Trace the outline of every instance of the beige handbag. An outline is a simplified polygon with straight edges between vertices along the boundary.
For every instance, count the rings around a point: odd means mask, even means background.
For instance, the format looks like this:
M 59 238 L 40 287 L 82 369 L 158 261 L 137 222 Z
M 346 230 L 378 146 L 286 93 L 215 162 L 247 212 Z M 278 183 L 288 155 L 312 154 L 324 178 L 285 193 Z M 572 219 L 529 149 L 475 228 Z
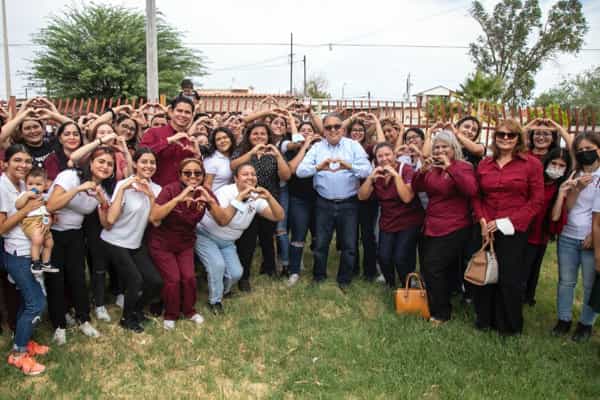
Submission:
M 494 240 L 492 235 L 490 238 L 484 241 L 481 248 L 471 257 L 464 275 L 465 280 L 475 285 L 482 286 L 497 283 L 498 281 L 498 264 L 493 244 Z M 485 249 L 489 246 L 489 249 Z

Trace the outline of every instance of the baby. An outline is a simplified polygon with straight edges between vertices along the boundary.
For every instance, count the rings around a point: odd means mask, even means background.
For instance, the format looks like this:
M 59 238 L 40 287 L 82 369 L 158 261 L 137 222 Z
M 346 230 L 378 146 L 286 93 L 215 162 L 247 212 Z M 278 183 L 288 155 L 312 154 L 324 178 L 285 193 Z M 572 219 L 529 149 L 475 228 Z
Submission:
M 23 220 L 21 224 L 22 230 L 31 242 L 31 272 L 38 275 L 44 272 L 56 272 L 60 271 L 49 264 L 53 246 L 53 239 L 50 231 L 51 217 L 44 204 L 37 209 L 30 212 Z M 25 182 L 27 191 L 21 193 L 15 202 L 15 207 L 18 209 L 24 208 L 27 203 L 33 199 L 38 199 L 42 196 L 46 186 L 47 175 L 44 169 L 34 166 L 26 177 Z

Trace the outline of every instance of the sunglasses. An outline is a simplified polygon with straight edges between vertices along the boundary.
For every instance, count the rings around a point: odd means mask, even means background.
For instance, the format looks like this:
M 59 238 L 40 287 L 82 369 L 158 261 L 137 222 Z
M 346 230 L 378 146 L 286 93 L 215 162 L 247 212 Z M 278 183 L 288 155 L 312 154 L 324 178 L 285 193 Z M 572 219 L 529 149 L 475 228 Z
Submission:
M 334 125 L 330 125 L 324 126 L 324 129 L 328 131 L 337 131 L 341 129 L 342 125 L 340 124 L 336 124 Z
M 192 171 L 188 170 L 184 170 L 186 171 L 182 171 L 181 174 L 186 177 L 189 178 L 193 176 L 195 177 L 199 177 L 204 175 L 204 172 L 199 170 L 194 170 Z
M 511 140 L 516 139 L 519 134 L 515 132 L 509 132 L 497 131 L 494 133 L 496 138 L 510 139 Z

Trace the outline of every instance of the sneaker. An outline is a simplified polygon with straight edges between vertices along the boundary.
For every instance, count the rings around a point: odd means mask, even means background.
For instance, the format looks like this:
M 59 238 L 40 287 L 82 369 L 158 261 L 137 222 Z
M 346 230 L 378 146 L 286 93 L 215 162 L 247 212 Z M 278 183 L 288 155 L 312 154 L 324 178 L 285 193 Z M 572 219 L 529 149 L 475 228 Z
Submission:
M 429 321 L 434 327 L 438 327 L 446 323 L 447 321 L 448 320 L 439 319 L 434 317 L 430 317 Z
M 30 271 L 31 269 L 32 274 L 37 275 L 41 275 L 43 272 L 43 267 L 41 261 L 37 260 L 39 261 L 33 261 L 30 266 Z
M 173 320 L 164 320 L 163 323 L 163 328 L 166 330 L 174 330 L 175 328 L 175 321 Z
M 291 287 L 295 285 L 299 280 L 299 274 L 295 273 L 293 274 L 291 274 L 288 280 L 287 285 L 289 287 Z
M 42 271 L 46 273 L 58 273 L 59 271 L 59 269 L 55 267 L 53 267 L 49 262 L 47 263 L 42 263 Z
M 99 320 L 107 322 L 111 322 L 111 318 L 105 306 L 99 306 L 101 307 L 96 307 L 95 310 L 96 318 Z
M 551 334 L 554 336 L 561 336 L 566 335 L 569 331 L 571 327 L 571 321 L 565 321 L 558 319 L 557 323 L 553 329 L 552 328 Z
M 218 302 L 213 304 L 209 303 L 208 306 L 211 312 L 215 315 L 224 315 L 224 311 L 223 306 L 221 302 Z
M 56 343 L 57 345 L 61 346 L 65 344 L 66 344 L 66 329 L 61 328 L 57 328 L 54 333 L 52 341 Z
M 66 326 L 69 327 L 73 327 L 77 325 L 77 323 L 75 319 L 71 314 L 67 312 L 65 315 Z
M 375 282 L 380 283 L 384 283 L 384 284 L 386 283 L 385 278 L 382 274 L 380 274 L 375 278 Z
M 16 353 L 12 352 L 8 357 L 8 364 L 14 366 L 22 371 L 25 375 L 32 376 L 41 374 L 45 370 L 45 366 L 39 363 L 31 356 L 27 353 Z
M 579 343 L 587 342 L 590 338 L 592 334 L 592 326 L 583 324 L 580 322 L 578 322 L 574 333 L 572 337 L 572 340 Z
M 87 321 L 79 325 L 79 328 L 84 335 L 95 338 L 99 337 L 102 335 L 89 323 L 91 322 Z
M 195 314 L 189 318 L 190 320 L 198 325 L 202 324 L 204 322 L 204 318 L 199 314 L 197 313 Z
M 41 345 L 36 342 L 32 340 L 30 340 L 27 344 L 27 351 L 30 356 L 45 355 L 46 355 L 49 351 L 50 350 L 48 346 Z
M 124 307 L 124 294 L 118 294 L 116 297 L 115 303 L 119 308 L 123 309 Z
M 131 331 L 135 333 L 140 333 L 144 332 L 144 328 L 139 324 L 137 320 L 133 319 L 134 318 L 128 319 L 122 318 L 119 323 L 119 325 L 123 328 Z
M 245 292 L 249 292 L 251 291 L 251 287 L 249 281 L 250 280 L 240 280 L 238 283 L 239 290 Z

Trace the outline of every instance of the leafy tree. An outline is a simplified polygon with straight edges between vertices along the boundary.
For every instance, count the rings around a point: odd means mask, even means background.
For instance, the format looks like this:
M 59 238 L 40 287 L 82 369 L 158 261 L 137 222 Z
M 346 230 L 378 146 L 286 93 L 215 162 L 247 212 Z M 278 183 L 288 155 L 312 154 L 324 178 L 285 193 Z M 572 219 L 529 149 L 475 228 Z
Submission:
M 308 97 L 319 99 L 322 98 L 331 98 L 331 94 L 327 90 L 328 86 L 328 82 L 326 78 L 320 75 L 315 75 L 308 80 L 306 86 L 306 93 Z
M 139 11 L 113 6 L 91 4 L 80 8 L 68 8 L 62 15 L 51 17 L 48 26 L 34 35 L 34 42 L 43 48 L 36 52 L 30 77 L 34 85 L 46 89 L 48 96 L 55 97 L 115 97 L 146 96 L 146 86 L 145 15 Z M 181 41 L 181 33 L 166 23 L 159 14 L 157 22 L 157 35 L 159 82 L 160 94 L 172 95 L 178 92 L 180 81 L 186 76 L 200 76 L 205 74 L 202 57 L 196 52 L 185 47 Z
M 460 85 L 460 89 L 456 94 L 458 98 L 468 105 L 476 106 L 481 101 L 493 102 L 494 103 L 499 101 L 503 93 L 504 85 L 502 81 L 499 77 L 485 74 L 482 70 L 477 70 L 474 74 L 466 78 L 465 82 Z
M 600 66 L 598 66 L 561 82 L 555 87 L 543 93 L 535 99 L 535 104 L 541 106 L 546 106 L 552 104 L 558 104 L 564 109 L 571 107 L 592 107 L 600 110 Z
M 488 13 L 479 1 L 474 1 L 470 13 L 480 25 L 484 33 L 471 43 L 469 52 L 478 69 L 485 73 L 499 78 L 506 84 L 502 96 L 502 101 L 513 105 L 522 104 L 530 99 L 535 84 L 534 77 L 544 62 L 561 53 L 577 53 L 581 48 L 584 36 L 589 29 L 582 11 L 581 1 L 575 0 L 559 0 L 550 9 L 546 21 L 542 23 L 542 14 L 538 0 L 503 0 L 495 6 L 492 14 Z

